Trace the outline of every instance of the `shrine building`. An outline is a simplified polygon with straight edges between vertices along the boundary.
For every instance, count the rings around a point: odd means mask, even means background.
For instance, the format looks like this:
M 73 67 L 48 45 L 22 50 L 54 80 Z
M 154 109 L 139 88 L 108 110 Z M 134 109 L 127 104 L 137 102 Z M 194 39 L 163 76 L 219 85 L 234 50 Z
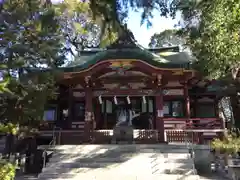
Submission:
M 150 49 L 146 49 L 138 45 L 134 39 L 129 36 L 124 35 L 111 45 L 105 49 L 94 49 L 82 51 L 80 57 L 67 67 L 61 68 L 61 77 L 56 84 L 59 88 L 57 100 L 49 101 L 44 114 L 45 123 L 40 129 L 44 134 L 54 128 L 55 132 L 62 133 L 58 143 L 65 144 L 72 143 L 75 136 L 75 142 L 93 142 L 102 137 L 111 136 L 114 127 L 117 121 L 117 115 L 116 111 L 119 106 L 124 107 L 129 107 L 138 116 L 133 122 L 133 128 L 141 134 L 144 131 L 147 136 L 145 140 L 154 137 L 154 141 L 159 142 L 167 141 L 165 132 L 169 130 L 176 130 L 204 128 L 217 129 L 222 127 L 222 123 L 219 117 L 218 108 L 218 101 L 219 99 L 211 85 L 211 81 L 203 79 L 200 74 L 191 67 L 192 57 L 185 52 L 180 52 L 178 47 L 169 47 Z

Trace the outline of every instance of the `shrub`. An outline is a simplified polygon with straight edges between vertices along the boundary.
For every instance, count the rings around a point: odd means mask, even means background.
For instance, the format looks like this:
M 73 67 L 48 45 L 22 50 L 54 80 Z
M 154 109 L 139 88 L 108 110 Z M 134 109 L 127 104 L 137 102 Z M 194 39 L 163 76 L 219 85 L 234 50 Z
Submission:
M 231 154 L 235 154 L 239 152 L 240 152 L 240 138 L 236 136 L 232 135 L 228 135 L 224 140 L 216 139 L 214 139 L 211 143 L 212 150 L 213 149 L 219 151 L 222 153 L 226 153 L 230 155 Z
M 3 160 L 0 160 L 0 179 L 3 180 L 13 180 L 15 176 L 16 168 L 16 166 L 15 165 Z

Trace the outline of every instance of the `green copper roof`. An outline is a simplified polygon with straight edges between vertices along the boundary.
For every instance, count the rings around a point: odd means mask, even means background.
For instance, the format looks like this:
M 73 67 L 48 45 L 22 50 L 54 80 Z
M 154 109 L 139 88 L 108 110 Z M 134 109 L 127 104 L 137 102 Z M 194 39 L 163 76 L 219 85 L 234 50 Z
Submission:
M 162 52 L 161 48 L 153 49 L 148 50 L 140 46 L 135 39 L 133 34 L 125 25 L 121 27 L 121 32 L 118 39 L 113 43 L 104 49 L 100 51 L 96 51 L 91 54 L 91 51 L 84 53 L 89 55 L 89 57 L 85 56 L 82 52 L 83 57 L 80 56 L 78 60 L 77 58 L 74 63 L 69 64 L 69 66 L 64 68 L 64 71 L 68 72 L 75 71 L 80 71 L 86 69 L 99 62 L 105 60 L 123 59 L 130 60 L 128 59 L 135 60 L 141 60 L 153 66 L 164 68 L 184 68 L 188 69 L 190 64 L 188 57 L 184 56 L 178 52 L 173 55 L 166 56 L 162 56 L 153 52 Z M 168 51 L 172 49 L 176 50 L 176 46 L 175 48 L 162 48 L 163 51 Z M 178 51 L 180 49 L 177 47 Z
M 151 65 L 158 67 L 165 68 L 184 68 L 188 69 L 189 67 L 189 59 L 186 55 L 186 60 L 184 57 L 182 53 L 174 53 L 174 57 L 173 55 L 165 56 L 158 55 L 147 50 L 148 49 L 138 48 L 133 48 L 131 49 L 112 49 L 104 50 L 99 52 L 94 55 L 84 56 L 84 58 L 78 57 L 80 58 L 76 60 L 65 68 L 64 67 L 64 71 L 68 72 L 73 71 L 79 71 L 87 68 L 99 62 L 104 60 L 125 59 L 127 60 L 132 59 L 138 59 L 146 62 Z
M 182 64 L 191 62 L 194 59 L 186 52 L 163 52 L 158 54 L 169 61 L 169 62 L 178 64 Z

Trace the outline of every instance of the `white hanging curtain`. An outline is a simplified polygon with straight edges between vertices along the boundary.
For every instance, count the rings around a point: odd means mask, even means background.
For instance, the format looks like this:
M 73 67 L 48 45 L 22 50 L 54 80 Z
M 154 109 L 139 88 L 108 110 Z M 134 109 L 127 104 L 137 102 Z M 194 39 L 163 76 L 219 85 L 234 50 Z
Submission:
M 118 97 L 114 96 L 114 102 L 116 106 L 118 103 L 117 98 Z
M 102 104 L 103 103 L 101 95 L 98 97 L 98 99 L 100 104 Z
M 143 103 L 144 104 L 146 104 L 146 100 L 145 96 L 142 97 Z
M 131 104 L 131 101 L 129 96 L 127 96 L 127 103 L 130 104 Z

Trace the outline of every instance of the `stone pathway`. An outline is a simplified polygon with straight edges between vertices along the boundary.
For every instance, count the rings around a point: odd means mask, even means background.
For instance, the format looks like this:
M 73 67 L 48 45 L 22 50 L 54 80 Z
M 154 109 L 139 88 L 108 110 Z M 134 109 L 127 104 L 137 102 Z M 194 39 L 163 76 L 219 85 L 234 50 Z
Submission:
M 50 162 L 40 175 L 39 180 L 53 179 L 58 180 L 63 179 L 67 180 L 82 179 L 94 180 L 99 179 L 116 179 L 141 180 L 161 178 L 174 180 L 184 176 L 186 174 L 190 174 L 183 179 L 196 179 L 192 172 L 193 163 L 189 156 L 188 151 L 184 145 L 182 149 L 178 146 L 160 145 L 78 145 L 76 146 L 59 146 L 50 161 Z
M 121 180 L 123 179 L 128 180 L 155 180 L 159 179 L 170 180 L 226 180 L 225 178 L 211 174 L 207 176 L 201 176 L 193 175 L 192 170 L 192 161 L 189 157 L 188 150 L 182 146 L 171 146 L 167 145 L 163 146 L 157 145 L 151 146 L 153 145 L 80 145 L 76 146 L 60 146 L 55 148 L 55 152 L 47 166 L 39 176 L 38 178 L 28 177 L 16 178 L 16 180 L 77 180 L 81 179 L 92 180 L 104 180 L 108 179 Z
M 215 175 L 210 175 L 206 177 L 204 176 L 200 176 L 198 180 L 226 180 L 224 177 Z M 16 176 L 15 180 L 38 180 L 38 177 L 23 175 L 25 176 L 17 177 Z

